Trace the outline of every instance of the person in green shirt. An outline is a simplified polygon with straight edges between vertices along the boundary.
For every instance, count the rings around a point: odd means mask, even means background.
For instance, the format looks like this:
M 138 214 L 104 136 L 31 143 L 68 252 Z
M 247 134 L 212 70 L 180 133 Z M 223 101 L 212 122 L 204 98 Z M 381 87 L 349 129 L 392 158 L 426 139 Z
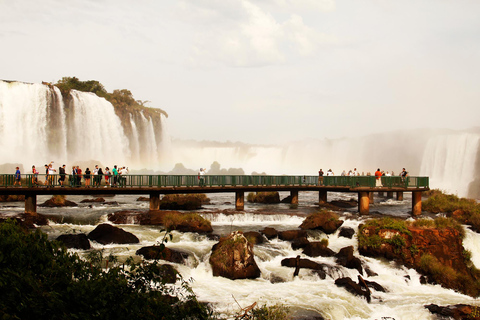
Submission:
M 118 175 L 117 165 L 114 165 L 114 168 L 112 170 L 113 178 L 113 182 L 112 186 L 116 187 L 118 181 L 118 177 L 119 173 Z

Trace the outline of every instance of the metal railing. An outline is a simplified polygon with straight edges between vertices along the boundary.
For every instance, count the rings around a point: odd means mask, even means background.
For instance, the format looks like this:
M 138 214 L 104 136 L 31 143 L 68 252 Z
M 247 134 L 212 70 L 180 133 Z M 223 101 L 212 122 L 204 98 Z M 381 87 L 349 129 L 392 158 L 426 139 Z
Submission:
M 90 179 L 86 179 L 85 175 L 68 175 L 22 174 L 20 179 L 21 187 L 103 187 L 107 186 L 120 187 L 188 187 L 199 186 L 204 187 L 247 186 L 320 186 L 357 188 L 364 187 L 373 188 L 377 187 L 392 188 L 429 188 L 429 177 L 413 177 L 385 176 L 378 179 L 373 176 L 288 176 L 284 175 L 278 176 L 221 175 L 206 175 L 199 177 L 195 175 L 131 175 L 105 176 L 90 175 Z M 18 187 L 14 174 L 0 174 L 0 187 Z

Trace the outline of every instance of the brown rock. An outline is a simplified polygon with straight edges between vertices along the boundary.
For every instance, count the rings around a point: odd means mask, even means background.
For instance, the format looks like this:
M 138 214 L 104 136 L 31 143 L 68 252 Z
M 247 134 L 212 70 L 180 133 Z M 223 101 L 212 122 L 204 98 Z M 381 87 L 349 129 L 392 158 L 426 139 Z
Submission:
M 247 241 L 242 232 L 237 231 L 222 239 L 218 243 L 213 246 L 211 255 L 209 260 L 214 276 L 222 276 L 233 280 L 238 279 L 252 279 L 260 277 L 260 271 L 254 259 L 253 249 L 253 245 Z
M 311 257 L 316 257 L 320 256 L 325 257 L 330 257 L 335 255 L 335 252 L 327 247 L 323 242 L 319 241 L 315 241 L 313 242 L 309 242 L 305 247 L 303 253 Z
M 334 233 L 343 223 L 343 221 L 338 219 L 338 217 L 335 213 L 328 211 L 324 211 L 316 213 L 310 215 L 304 220 L 300 226 L 301 229 L 306 230 L 311 229 L 316 229 L 321 230 L 327 234 Z
M 271 239 L 276 238 L 278 235 L 278 231 L 276 229 L 269 227 L 265 227 L 264 229 L 260 231 L 266 238 L 270 240 Z
M 306 238 L 307 236 L 307 232 L 304 230 L 286 230 L 288 231 L 283 231 L 278 233 L 278 238 L 285 241 L 293 241 L 294 239 L 301 238 Z
M 88 235 L 81 233 L 83 234 L 64 234 L 59 236 L 56 240 L 61 242 L 68 248 L 76 249 L 87 250 L 91 248 L 89 240 L 87 236 Z
M 88 238 L 99 243 L 104 244 L 115 243 L 120 244 L 139 243 L 139 239 L 134 235 L 121 229 L 116 227 L 109 224 L 100 224 L 92 231 L 88 234 Z
M 264 238 L 260 232 L 250 231 L 249 232 L 245 232 L 244 235 L 247 238 L 248 242 L 249 242 L 255 245 L 256 244 L 260 244 L 264 243 Z
M 184 264 L 188 258 L 189 254 L 185 252 L 173 249 L 168 248 L 164 246 L 146 246 L 148 247 L 143 247 L 137 250 L 136 253 L 138 255 L 142 255 L 145 259 L 150 260 L 158 260 L 158 259 L 167 261 L 175 263 Z

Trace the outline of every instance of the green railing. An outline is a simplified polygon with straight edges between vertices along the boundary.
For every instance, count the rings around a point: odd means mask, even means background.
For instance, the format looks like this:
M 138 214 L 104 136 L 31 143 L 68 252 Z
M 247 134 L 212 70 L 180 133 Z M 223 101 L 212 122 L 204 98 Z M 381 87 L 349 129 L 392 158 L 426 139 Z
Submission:
M 429 188 L 429 177 L 409 177 L 403 178 L 398 176 L 382 177 L 379 179 L 373 176 L 325 176 L 321 177 L 315 176 L 259 176 L 237 175 L 204 175 L 201 180 L 197 175 L 130 175 L 110 176 L 107 183 L 104 174 L 99 182 L 97 176 L 91 175 L 90 180 L 86 180 L 84 176 L 64 175 L 63 187 L 103 187 L 107 186 L 124 187 L 190 187 L 197 186 L 214 187 L 237 186 L 318 186 L 355 188 L 359 187 L 410 188 Z M 61 175 L 57 174 L 48 176 L 43 174 L 34 175 L 32 174 L 23 174 L 21 177 L 21 187 L 28 187 L 40 186 L 57 187 L 62 186 Z M 0 187 L 13 187 L 15 184 L 15 176 L 12 174 L 0 174 Z

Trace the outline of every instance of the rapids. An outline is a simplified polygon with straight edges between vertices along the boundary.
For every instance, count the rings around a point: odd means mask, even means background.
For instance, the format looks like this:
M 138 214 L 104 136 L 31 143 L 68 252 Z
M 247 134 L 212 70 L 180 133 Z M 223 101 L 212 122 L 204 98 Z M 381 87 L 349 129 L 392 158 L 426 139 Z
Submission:
M 334 258 L 310 258 L 302 254 L 300 250 L 292 250 L 290 243 L 276 239 L 254 247 L 255 259 L 261 270 L 261 277 L 254 280 L 231 280 L 220 277 L 213 277 L 208 261 L 211 249 L 216 242 L 203 235 L 173 232 L 173 240 L 167 243 L 168 247 L 185 251 L 192 255 L 186 265 L 175 265 L 186 280 L 191 278 L 191 285 L 199 300 L 212 303 L 215 309 L 225 317 L 232 318 L 240 309 L 256 302 L 260 305 L 284 304 L 297 316 L 311 317 L 320 314 L 326 319 L 378 319 L 389 317 L 385 319 L 435 319 L 423 306 L 429 304 L 447 305 L 460 303 L 475 304 L 476 299 L 436 285 L 420 285 L 420 276 L 415 270 L 397 266 L 385 260 L 359 256 L 356 238 L 350 239 L 337 236 L 338 232 L 328 236 L 320 232 L 309 232 L 309 240 L 328 238 L 330 248 L 336 252 L 345 246 L 354 245 L 355 255 L 378 275 L 364 278 L 378 283 L 387 289 L 387 293 L 372 291 L 372 302 L 368 304 L 365 299 L 353 295 L 333 284 L 336 278 L 347 276 L 357 280 L 358 271 L 335 265 Z M 307 214 L 316 210 L 317 192 L 300 192 L 298 208 L 291 208 L 289 204 L 268 205 L 245 203 L 245 211 L 233 215 L 220 213 L 226 209 L 234 209 L 234 194 L 210 194 L 211 202 L 198 212 L 211 221 L 215 234 L 224 235 L 236 230 L 249 231 L 258 231 L 266 227 L 273 227 L 279 230 L 297 229 Z M 41 228 L 52 240 L 64 233 L 82 232 L 89 233 L 100 223 L 107 222 L 106 214 L 126 209 L 148 210 L 148 202 L 135 201 L 138 196 L 119 195 L 106 201 L 116 201 L 118 205 L 84 204 L 80 203 L 86 196 L 68 196 L 68 199 L 78 203 L 80 207 L 66 208 L 38 208 L 38 212 L 49 217 L 50 224 Z M 160 242 L 163 237 L 160 226 L 118 225 L 125 230 L 134 233 L 140 240 L 140 244 L 128 245 L 103 245 L 92 243 L 94 249 L 104 250 L 104 256 L 112 253 L 121 261 L 132 255 L 140 259 L 135 253 L 139 248 Z M 293 268 L 282 267 L 280 260 L 297 255 L 332 266 L 324 281 L 308 269 L 301 269 L 298 277 L 293 278 Z M 405 201 L 398 201 L 377 197 L 371 207 L 372 215 L 385 214 L 408 219 L 411 202 L 410 194 L 405 194 Z M 467 236 L 464 242 L 464 247 L 472 252 L 472 261 L 480 267 L 480 235 L 467 229 Z M 345 225 L 357 230 L 360 223 L 369 217 L 359 217 L 356 208 L 340 213 Z M 0 204 L 0 213 L 23 212 L 23 203 Z M 351 194 L 329 193 L 329 200 L 350 199 Z M 38 196 L 39 204 L 50 197 Z M 281 193 L 281 198 L 287 197 L 288 193 Z M 81 255 L 86 253 L 76 250 Z

